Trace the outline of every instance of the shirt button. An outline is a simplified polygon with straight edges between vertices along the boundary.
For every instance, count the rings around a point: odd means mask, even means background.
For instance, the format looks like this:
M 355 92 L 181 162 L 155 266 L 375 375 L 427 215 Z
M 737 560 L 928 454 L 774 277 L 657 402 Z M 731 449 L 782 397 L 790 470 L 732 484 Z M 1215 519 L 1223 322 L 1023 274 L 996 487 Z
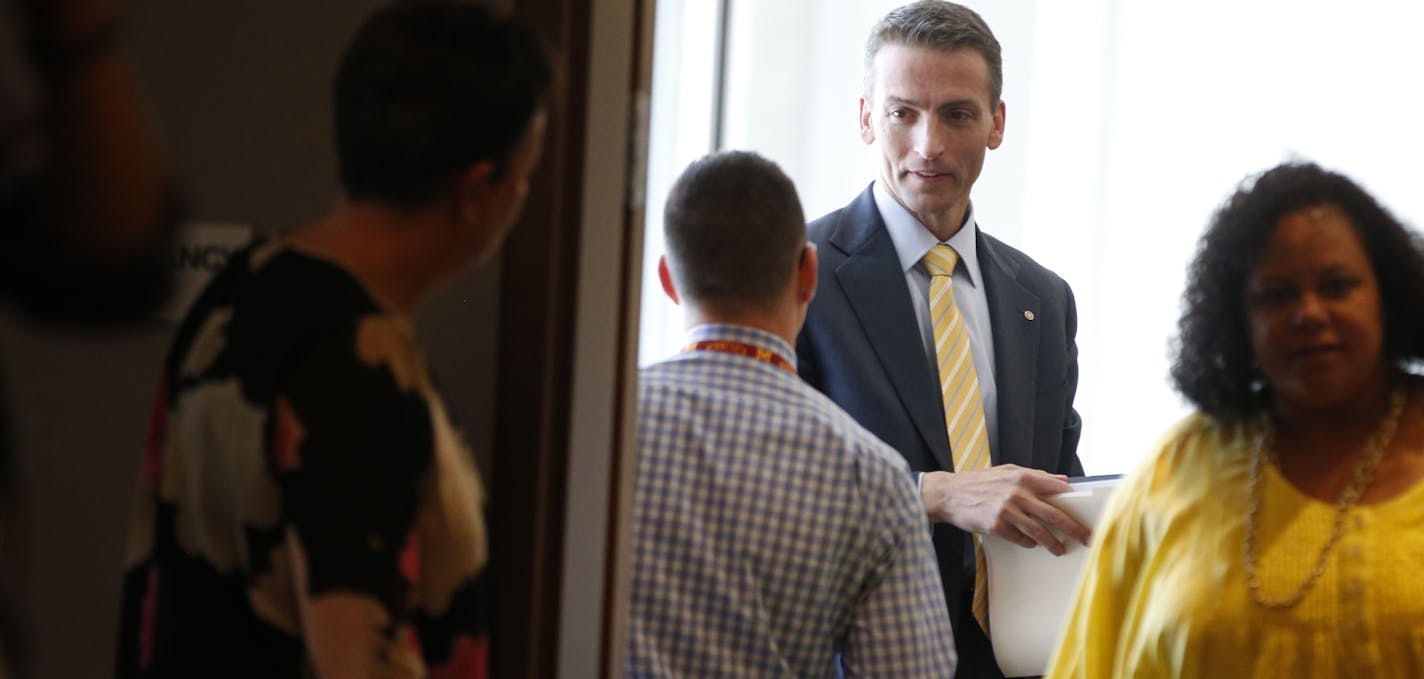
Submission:
M 1359 558 L 1362 553 L 1362 549 L 1360 545 L 1356 544 L 1352 544 L 1346 549 L 1346 553 L 1348 557 L 1355 558 Z
M 1347 592 L 1354 594 L 1358 594 L 1362 589 L 1362 583 L 1358 580 L 1352 580 L 1347 583 L 1346 588 Z M 1361 625 L 1363 622 L 1361 619 Z
M 1356 514 L 1354 518 L 1354 526 L 1357 528 L 1364 528 L 1366 522 L 1364 516 Z

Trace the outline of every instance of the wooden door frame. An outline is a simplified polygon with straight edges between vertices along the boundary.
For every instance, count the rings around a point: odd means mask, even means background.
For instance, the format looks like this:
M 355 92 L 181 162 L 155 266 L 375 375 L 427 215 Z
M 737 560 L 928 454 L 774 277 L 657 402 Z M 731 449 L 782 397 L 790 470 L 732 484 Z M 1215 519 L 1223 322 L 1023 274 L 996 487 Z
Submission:
M 638 306 L 641 272 L 643 170 L 647 135 L 647 95 L 651 80 L 651 33 L 654 0 L 515 0 L 515 9 L 540 25 L 558 52 L 562 83 L 551 115 L 541 167 L 532 177 L 529 204 L 503 250 L 490 516 L 494 615 L 491 675 L 498 677 L 588 676 L 592 665 L 605 677 L 622 675 L 626 597 L 627 519 L 631 501 Z

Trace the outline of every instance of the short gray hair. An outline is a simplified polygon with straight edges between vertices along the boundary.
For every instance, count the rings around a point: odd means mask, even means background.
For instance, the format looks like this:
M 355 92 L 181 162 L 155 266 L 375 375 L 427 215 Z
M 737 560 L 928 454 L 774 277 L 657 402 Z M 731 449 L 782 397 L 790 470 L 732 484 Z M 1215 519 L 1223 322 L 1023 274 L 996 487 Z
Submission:
M 989 96 L 991 105 L 998 105 L 1002 91 L 1002 61 L 1000 44 L 980 15 L 967 7 L 943 0 L 919 0 L 890 11 L 872 29 L 865 48 L 863 94 L 869 98 L 873 90 L 874 60 L 880 49 L 887 45 L 899 45 L 925 47 L 945 52 L 966 48 L 973 49 L 983 57 L 989 68 Z

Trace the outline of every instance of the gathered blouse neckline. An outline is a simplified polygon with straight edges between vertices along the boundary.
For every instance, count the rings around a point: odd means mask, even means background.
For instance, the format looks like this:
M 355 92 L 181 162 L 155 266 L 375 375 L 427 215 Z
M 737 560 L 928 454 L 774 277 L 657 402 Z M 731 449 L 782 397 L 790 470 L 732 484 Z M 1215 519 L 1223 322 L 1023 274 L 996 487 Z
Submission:
M 1265 479 L 1268 487 L 1283 486 L 1294 503 L 1321 506 L 1327 509 L 1334 509 L 1337 504 L 1333 501 L 1327 502 L 1305 492 L 1284 476 L 1276 463 L 1270 462 L 1265 465 Z M 1351 511 L 1368 511 L 1374 513 L 1387 513 L 1396 505 L 1406 505 L 1417 495 L 1424 493 L 1424 478 L 1421 478 L 1408 488 L 1394 496 L 1375 502 L 1358 502 Z M 1251 464 L 1248 458 L 1247 465 Z

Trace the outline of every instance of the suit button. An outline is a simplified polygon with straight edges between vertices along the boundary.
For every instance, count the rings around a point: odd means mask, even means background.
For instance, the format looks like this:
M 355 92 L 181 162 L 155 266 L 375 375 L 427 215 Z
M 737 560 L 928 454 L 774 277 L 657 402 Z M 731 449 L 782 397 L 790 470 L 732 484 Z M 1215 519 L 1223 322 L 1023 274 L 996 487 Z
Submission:
M 1035 318 L 1035 314 L 1030 310 L 1025 310 L 1023 313 L 1024 318 L 1029 321 L 1033 321 Z

